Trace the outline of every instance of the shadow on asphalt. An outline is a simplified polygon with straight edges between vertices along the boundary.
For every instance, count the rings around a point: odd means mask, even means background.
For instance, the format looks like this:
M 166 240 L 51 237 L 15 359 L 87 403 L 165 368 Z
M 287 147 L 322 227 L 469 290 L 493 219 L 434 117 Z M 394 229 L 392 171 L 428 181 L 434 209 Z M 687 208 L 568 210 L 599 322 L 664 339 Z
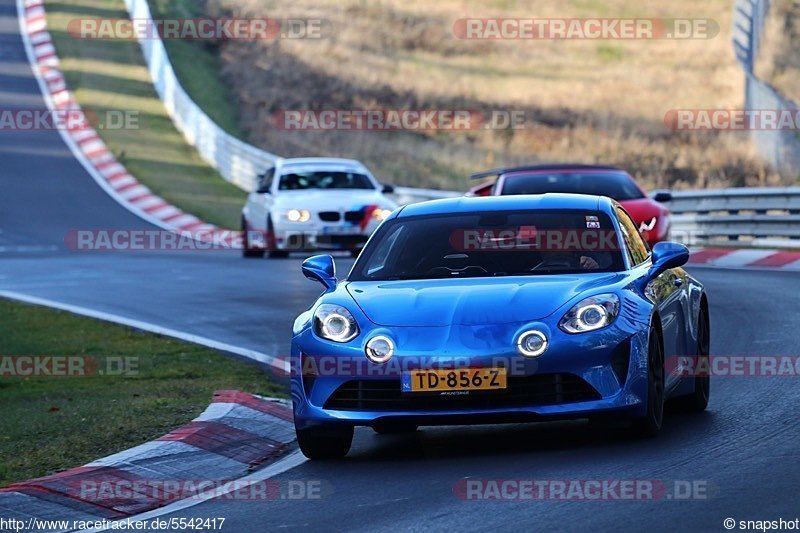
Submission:
M 585 421 L 572 421 L 473 426 L 422 427 L 416 433 L 397 435 L 378 435 L 369 428 L 357 428 L 353 449 L 347 457 L 347 461 L 381 462 L 395 460 L 449 458 L 459 458 L 520 455 L 577 450 L 585 452 L 588 447 L 600 452 L 617 452 L 622 448 L 629 452 L 640 450 L 649 454 L 657 453 L 662 450 L 674 452 L 676 446 L 683 447 L 688 442 L 702 440 L 713 431 L 715 416 L 713 412 L 708 411 L 698 414 L 666 413 L 663 431 L 656 438 L 638 438 L 627 435 L 625 425 L 591 424 Z

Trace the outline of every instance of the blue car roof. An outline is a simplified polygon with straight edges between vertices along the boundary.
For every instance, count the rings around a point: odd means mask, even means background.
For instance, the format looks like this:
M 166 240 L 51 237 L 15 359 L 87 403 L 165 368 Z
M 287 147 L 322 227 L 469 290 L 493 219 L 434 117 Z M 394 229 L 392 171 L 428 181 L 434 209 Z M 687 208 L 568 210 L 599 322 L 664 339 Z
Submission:
M 520 195 L 477 197 L 460 197 L 428 201 L 407 205 L 398 214 L 398 218 L 441 214 L 504 211 L 529 210 L 567 210 L 572 209 L 592 211 L 600 211 L 611 214 L 612 200 L 606 197 L 577 194 L 555 193 L 549 193 L 540 195 Z

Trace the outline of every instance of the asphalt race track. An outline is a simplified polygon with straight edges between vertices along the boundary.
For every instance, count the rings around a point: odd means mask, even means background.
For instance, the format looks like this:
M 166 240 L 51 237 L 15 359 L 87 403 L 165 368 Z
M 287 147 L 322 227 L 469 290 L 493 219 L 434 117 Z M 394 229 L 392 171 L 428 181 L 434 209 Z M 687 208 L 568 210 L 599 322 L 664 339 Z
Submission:
M 724 519 L 794 519 L 800 512 L 794 502 L 800 471 L 798 457 L 800 388 L 795 377 L 730 377 L 713 380 L 710 409 L 702 415 L 666 417 L 664 433 L 657 439 L 633 441 L 620 437 L 618 429 L 590 427 L 582 422 L 475 427 L 424 428 L 412 436 L 379 436 L 366 429 L 358 430 L 352 452 L 342 461 L 305 463 L 278 476 L 286 480 L 321 480 L 329 490 L 320 500 L 278 500 L 273 502 L 207 501 L 174 515 L 184 517 L 226 517 L 226 531 L 258 531 L 282 529 L 349 530 L 446 529 L 456 531 L 542 527 L 553 530 L 607 530 L 656 531 L 682 529 L 722 531 Z M 292 319 L 309 304 L 320 289 L 299 274 L 300 258 L 284 260 L 244 260 L 235 252 L 80 253 L 68 250 L 63 237 L 73 229 L 140 229 L 150 227 L 108 197 L 74 159 L 56 131 L 0 132 L 0 289 L 119 315 L 277 356 L 286 354 Z M 712 355 L 798 355 L 797 327 L 800 322 L 800 273 L 692 269 L 707 286 L 711 301 Z M 602 480 L 660 480 L 669 487 L 676 480 L 701 482 L 707 489 L 706 498 L 686 500 L 665 496 L 655 501 L 537 501 L 507 502 L 463 501 L 454 494 L 454 484 L 465 478 L 483 479 Z M 19 39 L 14 1 L 0 0 L 0 109 L 44 107 Z M 344 273 L 351 262 L 342 260 L 339 271 Z

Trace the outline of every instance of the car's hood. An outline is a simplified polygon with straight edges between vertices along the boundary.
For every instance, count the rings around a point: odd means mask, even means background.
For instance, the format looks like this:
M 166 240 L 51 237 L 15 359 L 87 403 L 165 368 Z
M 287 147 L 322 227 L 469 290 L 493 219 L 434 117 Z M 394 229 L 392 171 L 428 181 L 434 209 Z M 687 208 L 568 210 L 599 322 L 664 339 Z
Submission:
M 308 209 L 314 211 L 344 211 L 359 210 L 366 205 L 377 205 L 382 208 L 395 208 L 394 204 L 380 192 L 376 190 L 342 189 L 329 190 L 280 191 L 275 197 L 275 205 L 279 207 L 301 209 Z
M 516 277 L 372 282 L 358 281 L 348 283 L 347 291 L 372 323 L 384 326 L 434 326 L 496 324 L 531 321 L 542 319 L 552 314 L 561 306 L 576 296 L 592 289 L 606 286 L 618 279 L 620 274 L 551 275 Z

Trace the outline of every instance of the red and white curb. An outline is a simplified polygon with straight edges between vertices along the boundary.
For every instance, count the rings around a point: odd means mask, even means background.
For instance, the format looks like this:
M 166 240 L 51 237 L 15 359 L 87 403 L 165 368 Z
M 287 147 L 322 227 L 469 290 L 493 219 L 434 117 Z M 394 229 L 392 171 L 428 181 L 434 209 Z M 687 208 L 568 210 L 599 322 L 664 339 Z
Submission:
M 800 271 L 800 252 L 771 250 L 723 248 L 707 248 L 693 250 L 689 261 L 689 265 L 707 266 L 724 268 L 743 269 L 766 269 L 788 271 Z
M 108 148 L 86 117 L 74 96 L 67 86 L 47 25 L 43 0 L 17 0 L 21 33 L 31 66 L 37 79 L 48 108 L 54 113 L 67 113 L 75 119 L 69 121 L 68 128 L 59 128 L 60 134 L 73 153 L 99 185 L 113 198 L 128 210 L 158 227 L 190 236 L 199 240 L 220 242 L 220 238 L 214 239 L 215 232 L 230 233 L 181 210 L 155 194 L 131 175 Z M 232 247 L 236 247 L 234 238 L 223 239 Z
M 215 392 L 213 403 L 197 418 L 190 423 L 156 440 L 67 471 L 15 484 L 0 490 L 0 516 L 26 521 L 31 517 L 90 521 L 104 519 L 110 520 L 133 517 L 176 503 L 175 495 L 179 493 L 181 501 L 196 499 L 200 502 L 213 496 L 206 494 L 210 485 L 214 487 L 213 495 L 217 496 L 235 481 L 245 479 L 256 468 L 262 469 L 296 453 L 295 439 L 291 408 L 285 401 L 264 398 L 238 391 L 223 390 Z

